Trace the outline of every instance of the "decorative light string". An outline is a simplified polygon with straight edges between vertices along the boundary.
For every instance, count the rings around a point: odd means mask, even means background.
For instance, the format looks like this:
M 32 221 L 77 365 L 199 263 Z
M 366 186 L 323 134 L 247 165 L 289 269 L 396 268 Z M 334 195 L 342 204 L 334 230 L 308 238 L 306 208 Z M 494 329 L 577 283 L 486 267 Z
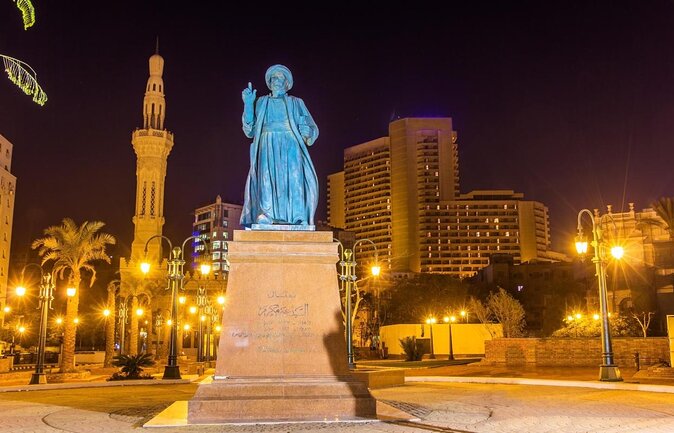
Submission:
M 37 80 L 37 74 L 30 65 L 20 60 L 1 54 L 0 55 L 3 60 L 4 66 L 9 79 L 22 90 L 25 94 L 33 96 L 33 101 L 39 105 L 43 106 L 48 99 L 46 94 L 38 83 Z

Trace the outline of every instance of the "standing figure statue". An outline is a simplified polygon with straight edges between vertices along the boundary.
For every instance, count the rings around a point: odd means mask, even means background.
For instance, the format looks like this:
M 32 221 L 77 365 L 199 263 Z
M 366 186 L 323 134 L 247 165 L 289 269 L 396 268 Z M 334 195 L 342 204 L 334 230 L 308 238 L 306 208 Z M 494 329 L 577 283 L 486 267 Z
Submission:
M 318 179 L 307 149 L 314 143 L 319 133 L 318 128 L 302 99 L 286 94 L 293 87 L 293 78 L 289 69 L 282 65 L 273 65 L 265 72 L 265 81 L 272 94 L 256 98 L 256 91 L 250 82 L 242 92 L 244 107 L 242 118 L 242 127 L 246 136 L 253 139 L 250 149 L 250 168 L 246 182 L 244 202 L 241 218 L 241 225 L 245 227 L 263 229 L 267 226 L 275 224 L 286 224 L 304 226 L 306 230 L 314 230 L 314 216 L 318 201 Z

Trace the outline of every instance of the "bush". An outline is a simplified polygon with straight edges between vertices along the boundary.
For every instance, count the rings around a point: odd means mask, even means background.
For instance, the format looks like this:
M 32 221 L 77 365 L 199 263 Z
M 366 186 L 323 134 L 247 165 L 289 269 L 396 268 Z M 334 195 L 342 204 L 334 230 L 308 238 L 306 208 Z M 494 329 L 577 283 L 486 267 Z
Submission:
M 586 315 L 579 319 L 570 320 L 566 321 L 563 327 L 552 333 L 551 337 L 556 338 L 579 338 L 600 337 L 601 333 L 601 320 L 596 320 Z M 640 336 L 640 331 L 637 327 L 637 325 L 627 318 L 622 316 L 614 317 L 609 317 L 611 335 L 614 337 L 636 336 Z
M 134 355 L 118 355 L 113 358 L 113 365 L 117 367 L 121 367 L 121 373 L 125 374 L 114 373 L 110 380 L 141 379 L 151 378 L 151 376 L 147 375 L 140 376 L 145 366 L 146 367 L 153 366 L 155 363 L 150 354 L 144 353 Z
M 399 339 L 399 343 L 405 354 L 405 361 L 418 361 L 422 359 L 423 354 L 418 348 L 415 336 L 410 336 Z

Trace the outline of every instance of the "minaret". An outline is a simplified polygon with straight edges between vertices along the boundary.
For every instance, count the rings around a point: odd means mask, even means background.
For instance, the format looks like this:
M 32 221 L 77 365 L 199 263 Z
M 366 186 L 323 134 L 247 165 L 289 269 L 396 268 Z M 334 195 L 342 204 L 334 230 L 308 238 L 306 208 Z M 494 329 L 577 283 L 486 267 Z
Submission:
M 133 218 L 134 227 L 134 238 L 131 249 L 131 262 L 137 263 L 143 259 L 146 240 L 155 235 L 161 235 L 164 222 L 164 189 L 166 172 L 167 158 L 173 146 L 173 134 L 164 128 L 164 123 L 166 108 L 163 79 L 162 79 L 164 60 L 157 52 L 149 58 L 149 74 L 143 104 L 143 128 L 135 130 L 132 134 L 132 144 L 137 157 L 137 181 L 135 214 Z M 148 246 L 148 258 L 152 264 L 161 261 L 161 239 L 155 239 Z

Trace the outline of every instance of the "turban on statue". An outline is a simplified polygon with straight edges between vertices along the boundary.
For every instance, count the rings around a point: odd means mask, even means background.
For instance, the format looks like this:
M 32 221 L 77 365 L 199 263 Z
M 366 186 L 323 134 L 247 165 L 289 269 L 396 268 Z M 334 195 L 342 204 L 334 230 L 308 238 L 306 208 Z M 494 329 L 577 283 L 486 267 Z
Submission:
M 291 71 L 285 66 L 280 64 L 275 64 L 277 65 L 270 66 L 267 70 L 265 74 L 265 79 L 267 86 L 271 88 L 271 75 L 276 72 L 281 72 L 285 76 L 286 82 L 286 91 L 290 90 L 293 85 L 293 79 Z

